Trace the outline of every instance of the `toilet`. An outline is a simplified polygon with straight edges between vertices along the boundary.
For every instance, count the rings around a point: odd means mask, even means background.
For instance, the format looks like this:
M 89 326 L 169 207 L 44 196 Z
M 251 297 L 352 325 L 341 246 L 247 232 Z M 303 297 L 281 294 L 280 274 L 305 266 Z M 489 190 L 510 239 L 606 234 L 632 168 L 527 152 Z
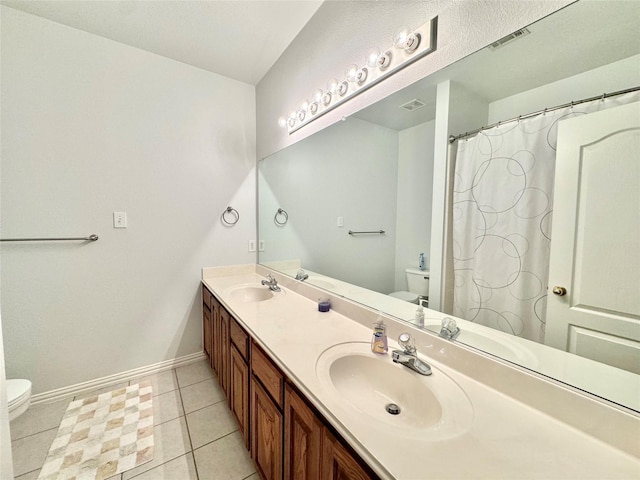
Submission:
M 428 298 L 429 282 L 429 270 L 421 270 L 417 268 L 406 268 L 406 277 L 409 291 L 401 291 L 390 293 L 390 296 L 415 304 L 419 304 L 421 298 Z
M 26 411 L 30 404 L 32 383 L 28 380 L 22 379 L 10 379 L 6 381 L 7 390 L 9 417 L 10 421 L 16 418 Z

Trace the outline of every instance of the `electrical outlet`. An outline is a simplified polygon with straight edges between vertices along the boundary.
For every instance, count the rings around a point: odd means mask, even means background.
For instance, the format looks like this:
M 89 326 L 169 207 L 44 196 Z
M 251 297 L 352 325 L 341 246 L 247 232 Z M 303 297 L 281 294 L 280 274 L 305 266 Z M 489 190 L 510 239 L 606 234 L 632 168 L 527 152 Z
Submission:
M 248 243 L 248 252 L 252 253 L 256 252 L 256 241 L 254 240 L 249 240 Z
M 259 240 L 258 243 L 258 248 L 259 252 L 264 252 L 265 248 L 265 241 L 263 240 Z
M 116 228 L 127 228 L 127 216 L 126 212 L 113 212 L 113 227 Z

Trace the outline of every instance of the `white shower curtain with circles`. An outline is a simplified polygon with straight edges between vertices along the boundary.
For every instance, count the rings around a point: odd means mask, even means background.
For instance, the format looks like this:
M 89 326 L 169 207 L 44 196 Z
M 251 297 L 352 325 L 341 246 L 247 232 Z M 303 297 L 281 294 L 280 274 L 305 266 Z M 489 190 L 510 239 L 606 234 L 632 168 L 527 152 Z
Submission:
M 454 315 L 487 326 L 538 342 L 544 341 L 544 332 L 549 264 L 557 127 L 560 120 L 639 100 L 640 95 L 636 92 L 556 110 L 486 130 L 471 138 L 458 141 L 455 169 L 452 216 L 452 247 L 454 278 Z

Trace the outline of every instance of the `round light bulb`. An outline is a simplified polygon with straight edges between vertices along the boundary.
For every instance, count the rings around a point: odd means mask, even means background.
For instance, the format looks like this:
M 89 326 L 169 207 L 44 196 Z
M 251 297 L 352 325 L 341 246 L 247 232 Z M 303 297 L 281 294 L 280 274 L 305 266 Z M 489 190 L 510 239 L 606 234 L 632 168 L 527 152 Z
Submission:
M 287 125 L 287 120 L 285 117 L 281 116 L 278 120 L 278 124 L 280 127 L 281 128 L 285 128 Z
M 308 109 L 311 114 L 314 115 L 317 113 L 319 106 L 319 102 L 317 101 L 313 101 L 315 102 L 310 103 L 309 108 L 310 109 Z
M 319 103 L 320 101 L 321 103 L 324 93 L 322 89 L 318 89 L 314 92 L 313 97 L 314 101 Z
M 338 81 L 336 78 L 334 78 L 330 80 L 327 86 L 327 90 L 332 94 L 336 93 L 336 90 L 337 92 L 339 82 Z
M 397 48 L 403 50 L 405 49 L 405 43 L 411 32 L 411 29 L 407 26 L 400 26 L 396 31 L 393 36 L 393 45 Z
M 379 49 L 375 47 L 373 47 L 367 52 L 366 59 L 366 65 L 371 68 L 376 67 L 378 58 L 379 57 L 381 53 Z
M 309 103 L 308 100 L 304 100 L 301 104 L 299 109 L 305 112 L 307 111 L 309 107 Z
M 357 80 L 357 76 L 359 68 L 356 64 L 350 64 L 345 73 L 345 75 L 346 79 L 350 82 L 356 82 Z

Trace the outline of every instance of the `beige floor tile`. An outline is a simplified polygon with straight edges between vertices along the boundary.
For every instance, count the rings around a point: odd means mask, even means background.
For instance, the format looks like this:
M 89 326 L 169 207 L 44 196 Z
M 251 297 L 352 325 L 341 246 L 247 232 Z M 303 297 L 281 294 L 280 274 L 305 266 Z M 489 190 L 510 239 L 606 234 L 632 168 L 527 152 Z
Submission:
M 131 385 L 145 381 L 151 382 L 154 396 L 163 394 L 178 389 L 178 384 L 174 370 L 168 370 L 159 373 L 134 379 L 130 383 Z
M 250 458 L 249 453 L 245 447 L 242 435 L 238 431 L 194 451 L 194 455 L 200 480 L 218 479 L 233 480 L 241 480 L 245 479 L 255 472 L 255 468 Z
M 186 415 L 187 423 L 192 443 L 194 449 L 202 446 L 237 430 L 238 426 L 225 401 L 209 406 Z
M 143 473 L 135 477 L 134 480 L 167 480 L 171 479 L 188 480 L 198 480 L 198 478 L 192 453 L 191 452 L 187 454 L 165 463 Z
M 179 391 L 176 390 L 152 397 L 153 405 L 154 425 L 158 425 L 182 416 L 184 413 Z
M 10 431 L 12 440 L 16 440 L 31 435 L 58 427 L 63 416 L 70 402 L 70 399 L 49 403 L 42 403 L 30 406 L 26 412 L 11 422 L 10 427 Z
M 225 396 L 216 379 L 211 379 L 200 382 L 181 388 L 180 392 L 181 392 L 185 413 L 190 413 L 194 411 L 219 402 L 225 399 Z
M 98 395 L 122 388 L 128 387 L 129 383 L 128 381 L 112 385 L 102 388 L 90 391 L 85 393 L 79 394 L 74 397 L 74 400 L 82 399 Z
M 57 433 L 57 428 L 49 430 L 19 439 L 12 442 L 13 465 L 14 469 L 14 476 L 18 476 L 40 469 L 43 465 L 51 445 Z
M 185 454 L 191 450 L 191 446 L 184 416 L 161 424 L 154 427 L 154 457 L 152 461 L 141 465 L 133 469 L 123 473 L 123 479 L 127 480 L 133 477 Z
M 176 368 L 175 370 L 178 382 L 180 388 L 209 379 L 215 378 L 215 375 L 207 360 L 203 360 L 183 367 Z
M 258 473 L 257 472 L 244 479 L 245 480 L 260 480 L 260 477 Z
M 37 470 L 33 471 L 26 474 L 15 477 L 14 476 L 15 480 L 37 480 L 38 477 L 40 472 L 40 469 Z

